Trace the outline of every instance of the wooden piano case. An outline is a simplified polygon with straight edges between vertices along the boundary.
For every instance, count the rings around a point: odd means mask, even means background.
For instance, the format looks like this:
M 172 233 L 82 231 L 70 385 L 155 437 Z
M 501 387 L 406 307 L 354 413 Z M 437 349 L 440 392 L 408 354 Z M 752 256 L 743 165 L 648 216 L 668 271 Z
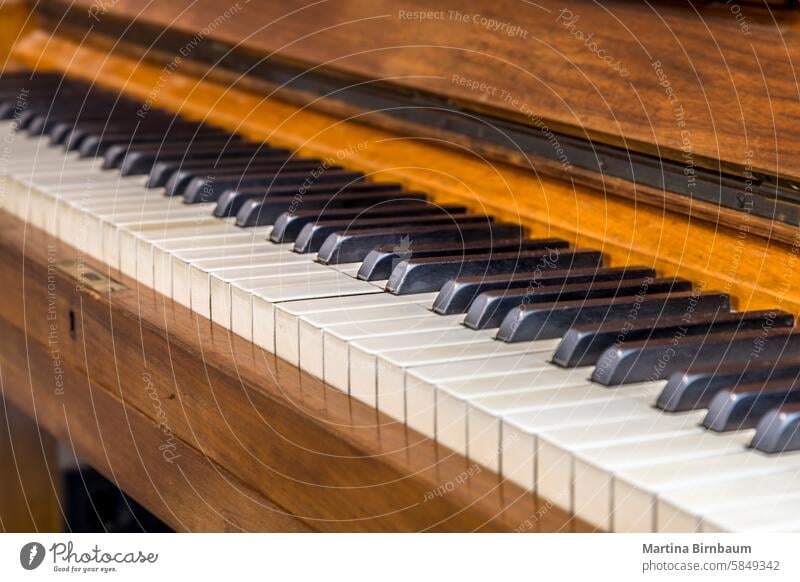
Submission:
M 560 509 L 322 383 L 181 306 L 4 213 L 0 233 L 0 367 L 8 424 L 24 412 L 23 427 L 9 432 L 1 458 L 17 477 L 16 490 L 0 507 L 4 530 L 58 528 L 57 484 L 52 476 L 53 436 L 172 527 L 182 531 L 592 531 Z M 420 128 L 418 122 L 367 114 L 353 118 L 355 105 L 314 101 L 306 91 L 273 85 L 186 57 L 175 67 L 162 46 L 137 55 L 132 40 L 92 30 L 80 39 L 69 25 L 53 25 L 53 13 L 69 11 L 56 1 L 37 16 L 16 2 L 3 7 L 9 65 L 59 70 L 241 132 L 346 164 L 430 193 L 437 201 L 456 201 L 529 226 L 535 235 L 558 236 L 605 251 L 612 265 L 642 264 L 699 281 L 705 288 L 730 291 L 743 307 L 778 306 L 795 312 L 799 306 L 796 227 L 590 171 L 566 171 L 557 164 L 439 128 Z M 113 3 L 77 2 L 88 24 L 118 17 L 203 34 L 200 43 L 227 42 L 265 55 L 281 47 L 285 63 L 327 62 L 336 75 L 397 76 L 399 89 L 443 94 L 451 102 L 520 122 L 503 102 L 464 92 L 459 84 L 436 85 L 435 77 L 457 72 L 490 82 L 496 74 L 479 55 L 455 56 L 433 63 L 417 45 L 403 51 L 391 47 L 423 38 L 441 46 L 448 30 L 465 49 L 482 40 L 493 59 L 525 59 L 524 45 L 483 33 L 473 39 L 454 26 L 442 33 L 420 21 L 416 27 L 365 25 L 361 20 L 397 12 L 389 3 L 338 2 L 335 9 L 313 11 L 299 3 L 249 3 L 220 22 L 220 5 L 202 1 L 178 18 L 179 8 L 163 3 L 141 12 L 141 2 L 125 0 Z M 680 138 L 656 94 L 662 88 L 644 77 L 647 65 L 632 56 L 629 68 L 653 103 L 651 128 L 643 128 L 612 80 L 578 49 L 571 56 L 609 98 L 604 112 L 562 87 L 574 107 L 542 98 L 536 108 L 552 127 L 647 155 L 680 153 Z M 715 124 L 716 104 L 692 118 L 698 163 L 741 172 L 740 132 L 752 127 L 751 167 L 789 182 L 800 173 L 786 153 L 799 144 L 791 127 L 754 115 L 764 96 L 756 90 L 742 101 L 741 125 Z M 474 11 L 518 21 L 534 40 L 556 38 L 534 15 L 516 15 L 514 2 L 477 4 Z M 96 271 L 95 280 L 78 280 L 68 266 L 81 261 Z M 636 9 L 615 5 L 616 12 L 633 24 L 649 17 Z M 560 68 L 541 65 L 537 83 L 558 78 Z M 347 22 L 357 34 L 331 36 L 327 27 Z M 522 73 L 512 81 L 522 94 L 536 87 Z M 749 81 L 746 77 L 715 88 L 720 97 Z M 319 43 L 290 42 L 315 29 L 321 31 Z M 689 99 L 698 90 L 683 77 L 674 77 Z M 790 120 L 798 105 L 778 103 L 780 113 Z M 599 9 L 588 3 L 573 2 L 575 14 Z M 376 43 L 383 43 L 384 58 L 375 60 Z M 687 18 L 665 6 L 670 19 Z M 27 507 L 18 518 L 7 507 Z M 797 50 L 791 35 L 786 51 Z M 284 25 L 270 24 L 285 14 Z M 775 91 L 789 91 L 777 81 Z

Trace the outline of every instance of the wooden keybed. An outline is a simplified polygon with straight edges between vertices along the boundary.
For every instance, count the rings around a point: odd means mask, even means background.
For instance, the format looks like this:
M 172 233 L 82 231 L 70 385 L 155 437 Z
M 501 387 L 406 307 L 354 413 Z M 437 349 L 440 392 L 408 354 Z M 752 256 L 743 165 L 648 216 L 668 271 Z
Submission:
M 171 526 L 181 530 L 416 530 L 587 531 L 587 525 L 393 422 L 178 305 L 99 263 L 85 261 L 128 287 L 104 297 L 47 266 L 54 261 L 74 259 L 76 251 L 9 216 L 3 215 L 1 265 L 0 325 L 7 345 L 0 354 L 5 398 L 56 437 L 73 445 L 87 460 Z M 64 72 L 144 99 L 156 92 L 158 105 L 314 156 L 345 159 L 348 167 L 377 173 L 377 179 L 400 181 L 407 189 L 428 191 L 437 202 L 459 202 L 530 227 L 536 236 L 560 236 L 577 245 L 597 247 L 609 256 L 611 265 L 639 264 L 698 281 L 704 289 L 728 291 L 738 299 L 740 309 L 778 307 L 799 312 L 796 230 L 739 215 L 712 222 L 710 208 L 691 213 L 690 205 L 638 204 L 622 182 L 610 185 L 624 195 L 608 197 L 604 191 L 497 162 L 490 167 L 476 155 L 423 140 L 397 140 L 391 131 L 351 121 L 340 122 L 334 114 L 263 96 L 252 87 L 237 88 L 178 70 L 164 79 L 162 64 L 134 59 L 123 50 L 109 52 L 102 39 L 76 43 L 71 37 L 30 27 L 8 50 L 15 65 Z M 48 273 L 56 278 L 60 355 L 66 381 L 63 394 L 54 391 L 46 307 Z M 159 449 L 169 437 L 159 426 L 161 410 L 167 416 L 181 459 L 167 463 Z M 16 30 L 29 16 L 14 5 L 7 23 Z M 136 3 L 120 2 L 120 14 L 130 13 Z M 172 9 L 162 5 L 156 19 L 168 18 Z M 793 140 L 782 133 L 776 140 L 793 148 Z M 766 154 L 758 160 L 766 169 L 773 161 Z M 707 150 L 707 158 L 724 158 L 719 151 Z M 426 160 L 423 169 L 407 162 L 415 159 Z M 674 145 L 667 131 L 663 145 Z M 735 149 L 732 141 L 716 145 Z M 151 381 L 159 398 L 150 396 Z

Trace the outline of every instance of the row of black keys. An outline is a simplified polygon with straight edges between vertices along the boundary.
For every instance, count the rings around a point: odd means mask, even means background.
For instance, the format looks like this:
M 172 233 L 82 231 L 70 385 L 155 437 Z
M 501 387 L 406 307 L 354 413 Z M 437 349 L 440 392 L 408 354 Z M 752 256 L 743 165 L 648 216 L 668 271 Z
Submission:
M 321 263 L 362 262 L 358 277 L 367 280 L 388 279 L 387 290 L 400 294 L 439 291 L 433 310 L 442 314 L 466 313 L 465 325 L 477 329 L 499 327 L 498 338 L 507 342 L 563 337 L 552 362 L 565 367 L 595 365 L 591 379 L 607 386 L 670 378 L 657 404 L 667 412 L 709 407 L 706 425 L 715 431 L 752 427 L 761 419 L 755 445 L 770 452 L 799 449 L 800 391 L 793 388 L 800 369 L 800 358 L 794 357 L 800 337 L 792 332 L 794 318 L 785 312 L 730 313 L 729 296 L 717 293 L 692 294 L 690 281 L 656 278 L 651 268 L 605 268 L 598 251 L 569 249 L 565 241 L 554 239 L 530 240 L 519 225 L 494 222 L 491 217 L 471 215 L 461 206 L 434 206 L 421 194 L 404 192 L 398 184 L 369 183 L 360 173 L 324 164 L 322 160 L 292 159 L 292 152 L 246 141 L 230 133 L 152 110 L 142 119 L 139 104 L 73 83 L 59 85 L 51 78 L 40 75 L 26 92 L 25 106 L 20 108 L 19 80 L 0 79 L 0 118 L 16 119 L 19 127 L 35 135 L 48 134 L 52 143 L 85 157 L 104 156 L 103 167 L 126 175 L 149 174 L 148 187 L 164 187 L 168 195 L 182 195 L 186 203 L 216 202 L 214 215 L 221 217 L 236 215 L 239 226 L 273 225 L 271 239 L 277 243 L 293 242 L 296 252 L 317 252 Z

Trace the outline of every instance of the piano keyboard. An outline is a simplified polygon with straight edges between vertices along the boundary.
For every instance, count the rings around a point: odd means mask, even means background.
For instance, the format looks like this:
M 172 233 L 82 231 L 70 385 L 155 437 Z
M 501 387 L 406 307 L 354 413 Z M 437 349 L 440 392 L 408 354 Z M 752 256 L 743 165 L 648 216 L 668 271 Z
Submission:
M 779 311 L 734 312 L 727 294 L 700 290 L 688 280 L 661 277 L 648 267 L 607 267 L 599 250 L 573 248 L 563 239 L 530 239 L 523 227 L 474 213 L 458 205 L 437 206 L 424 193 L 407 192 L 398 184 L 373 182 L 359 172 L 258 142 L 152 108 L 141 116 L 141 103 L 49 74 L 10 74 L 0 78 L 0 122 L 5 152 L 3 205 L 4 209 L 344 392 L 598 526 L 609 531 L 800 531 L 800 389 L 794 389 L 800 369 L 799 340 L 792 314 Z

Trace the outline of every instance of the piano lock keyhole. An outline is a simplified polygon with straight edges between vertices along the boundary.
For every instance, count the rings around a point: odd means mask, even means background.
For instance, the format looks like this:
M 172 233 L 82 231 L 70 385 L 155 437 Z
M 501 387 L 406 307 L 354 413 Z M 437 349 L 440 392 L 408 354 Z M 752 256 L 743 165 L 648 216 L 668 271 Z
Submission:
M 70 309 L 68 314 L 69 318 L 69 334 L 72 339 L 75 339 L 76 335 L 75 313 L 73 309 Z

